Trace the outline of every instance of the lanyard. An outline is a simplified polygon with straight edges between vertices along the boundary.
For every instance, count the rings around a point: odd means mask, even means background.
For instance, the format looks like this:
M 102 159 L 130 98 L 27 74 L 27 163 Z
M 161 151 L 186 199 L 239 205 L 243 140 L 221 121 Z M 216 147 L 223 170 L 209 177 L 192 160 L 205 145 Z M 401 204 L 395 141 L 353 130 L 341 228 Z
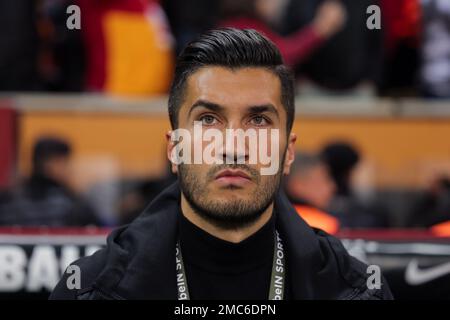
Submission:
M 278 231 L 275 231 L 275 244 L 274 253 L 270 287 L 268 300 L 283 300 L 285 280 L 285 265 L 284 248 L 280 237 Z M 178 294 L 178 300 L 190 300 L 189 293 L 184 264 L 179 243 L 177 241 L 176 248 L 176 270 Z

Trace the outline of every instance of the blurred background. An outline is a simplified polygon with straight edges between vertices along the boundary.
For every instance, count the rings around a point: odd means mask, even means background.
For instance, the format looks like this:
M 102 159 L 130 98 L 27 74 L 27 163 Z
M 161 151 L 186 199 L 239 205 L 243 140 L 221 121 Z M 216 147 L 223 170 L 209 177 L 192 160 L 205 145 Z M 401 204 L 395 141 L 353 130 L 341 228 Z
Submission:
M 365 262 L 380 264 L 394 286 L 394 295 L 405 297 L 450 297 L 450 274 L 442 281 L 443 274 L 429 283 L 416 284 L 404 274 L 413 259 L 418 259 L 422 267 L 450 262 L 450 0 L 77 0 L 0 0 L 0 265 L 10 273 L 0 272 L 0 292 L 23 294 L 26 298 L 30 292 L 49 292 L 66 265 L 81 255 L 91 253 L 104 242 L 104 237 L 110 228 L 131 222 L 160 191 L 176 179 L 170 172 L 165 153 L 165 133 L 170 127 L 167 114 L 167 98 L 176 56 L 185 45 L 208 29 L 225 26 L 256 29 L 274 41 L 296 76 L 296 117 L 293 130 L 298 136 L 298 154 L 292 173 L 284 182 L 284 188 L 300 215 L 309 223 L 339 236 L 350 251 Z M 49 257 L 54 257 L 56 275 L 48 276 Z

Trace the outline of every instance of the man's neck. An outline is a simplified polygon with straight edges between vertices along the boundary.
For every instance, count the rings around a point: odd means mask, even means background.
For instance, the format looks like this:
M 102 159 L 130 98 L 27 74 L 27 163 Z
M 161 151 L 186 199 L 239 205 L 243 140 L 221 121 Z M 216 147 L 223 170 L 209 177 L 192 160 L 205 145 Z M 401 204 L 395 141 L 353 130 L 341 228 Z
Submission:
M 238 243 L 246 239 L 255 233 L 270 220 L 273 210 L 273 203 L 266 209 L 256 221 L 251 224 L 245 226 L 241 228 L 235 229 L 223 229 L 208 221 L 196 213 L 194 211 L 189 204 L 182 194 L 181 201 L 181 210 L 183 215 L 192 223 L 203 230 L 216 237 L 220 239 L 234 243 Z

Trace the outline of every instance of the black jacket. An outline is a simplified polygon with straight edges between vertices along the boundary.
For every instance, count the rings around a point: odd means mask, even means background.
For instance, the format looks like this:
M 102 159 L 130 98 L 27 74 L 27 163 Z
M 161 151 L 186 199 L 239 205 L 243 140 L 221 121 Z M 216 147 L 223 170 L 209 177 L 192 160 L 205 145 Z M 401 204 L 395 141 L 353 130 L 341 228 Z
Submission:
M 135 221 L 112 232 L 107 238 L 107 247 L 88 257 L 82 258 L 74 262 L 81 270 L 81 289 L 68 290 L 66 283 L 69 274 L 65 273 L 51 295 L 49 299 L 176 299 L 177 295 L 175 260 L 175 247 L 177 236 L 177 221 L 180 210 L 180 187 L 175 183 L 161 193 Z M 290 296 L 296 299 L 389 299 L 393 298 L 384 279 L 381 289 L 368 289 L 366 284 L 367 274 L 365 265 L 349 255 L 342 245 L 340 241 L 322 231 L 312 229 L 301 219 L 284 194 L 280 192 L 275 199 L 276 225 L 285 246 L 287 270 L 287 278 L 291 291 Z

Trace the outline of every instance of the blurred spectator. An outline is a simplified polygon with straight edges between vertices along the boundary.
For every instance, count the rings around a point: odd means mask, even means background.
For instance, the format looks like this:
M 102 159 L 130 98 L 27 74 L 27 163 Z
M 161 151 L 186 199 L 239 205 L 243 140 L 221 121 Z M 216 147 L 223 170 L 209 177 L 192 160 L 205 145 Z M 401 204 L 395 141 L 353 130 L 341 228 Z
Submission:
M 335 143 L 331 143 L 323 148 L 322 155 L 329 167 L 330 173 L 336 184 L 337 189 L 336 192 L 338 196 L 349 196 L 351 193 L 351 175 L 353 171 L 360 159 L 360 156 L 357 150 L 352 146 L 344 142 L 339 142 Z
M 294 67 L 300 64 L 326 40 L 340 30 L 345 23 L 346 17 L 345 11 L 341 4 L 334 0 L 328 0 L 319 7 L 313 20 L 309 25 L 293 30 L 288 36 L 282 36 L 273 31 L 270 25 L 274 16 L 280 15 L 276 0 L 244 0 L 240 1 L 228 0 L 222 0 L 222 21 L 219 22 L 219 26 L 226 27 L 233 27 L 243 29 L 254 29 L 264 34 L 278 46 L 286 64 Z
M 419 56 L 419 47 L 421 32 L 421 15 L 420 0 L 380 0 L 382 16 L 383 41 L 384 47 L 383 77 L 380 90 L 382 95 L 394 95 L 398 96 L 411 95 L 417 95 L 418 73 L 420 65 Z
M 386 0 L 380 0 L 383 22 L 385 28 L 384 41 L 387 52 L 394 51 L 402 43 L 409 42 L 411 46 L 417 46 L 419 40 L 421 28 L 421 17 L 420 0 L 398 0 L 394 1 Z
M 173 62 L 172 47 L 172 39 L 169 31 L 164 12 L 156 1 L 129 0 L 113 0 L 109 1 L 97 0 L 78 0 L 82 13 L 81 26 L 87 57 L 87 89 L 91 91 L 101 91 L 114 94 L 127 95 L 142 95 L 161 94 L 166 92 L 170 83 Z
M 302 75 L 311 92 L 317 91 L 321 94 L 359 94 L 360 91 L 367 95 L 373 94 L 371 87 L 380 82 L 382 65 L 382 30 L 368 30 L 366 23 L 369 16 L 365 13 L 369 5 L 379 4 L 376 0 L 338 0 L 345 8 L 347 19 L 343 29 L 332 37 L 318 50 L 311 55 L 302 68 L 296 70 L 298 75 Z M 283 34 L 288 34 L 311 23 L 315 10 L 326 0 L 290 0 L 284 19 Z M 303 95 L 308 93 L 302 91 Z
M 428 228 L 433 226 L 450 220 L 450 179 L 446 177 L 440 177 L 433 182 L 423 196 L 417 200 L 411 217 L 410 224 L 411 227 L 415 227 Z
M 321 154 L 328 166 L 332 177 L 337 187 L 337 191 L 335 196 L 331 202 L 329 209 L 331 213 L 338 218 L 342 228 L 385 228 L 389 226 L 387 209 L 380 204 L 368 200 L 363 201 L 357 197 L 353 191 L 352 184 L 352 176 L 360 158 L 358 151 L 351 145 L 344 142 L 329 143 L 322 151 Z
M 444 237 L 450 237 L 450 219 L 449 221 L 443 222 L 436 225 L 431 228 L 431 232 L 437 236 Z
M 17 189 L 4 196 L 3 204 L 0 205 L 0 225 L 15 226 L 78 226 L 97 225 L 96 214 L 80 199 L 71 192 L 67 186 L 69 175 L 69 164 L 71 149 L 67 143 L 59 139 L 53 138 L 42 138 L 35 144 L 33 154 L 33 171 L 31 177 L 21 186 Z
M 320 157 L 312 154 L 298 153 L 292 165 L 290 174 L 285 181 L 285 189 L 289 198 L 294 205 L 298 213 L 309 225 L 323 230 L 331 234 L 337 233 L 339 226 L 339 221 L 334 217 L 324 211 L 329 205 L 335 191 L 335 186 L 334 182 L 330 176 L 326 165 Z
M 81 37 L 81 31 L 76 29 L 68 30 L 66 23 L 69 16 L 66 12 L 67 8 L 74 2 L 70 0 L 43 0 L 39 2 L 37 28 L 40 41 L 39 45 L 38 68 L 41 85 L 41 90 L 48 91 L 61 91 L 65 92 L 80 91 L 84 89 L 85 63 L 84 50 Z
M 423 0 L 423 19 L 422 54 L 422 62 L 421 79 L 422 89 L 425 95 L 429 97 L 444 98 L 450 98 L 450 1 L 446 0 Z
M 44 0 L 38 1 L 20 0 L 12 2 L 4 0 L 0 0 L 0 91 L 81 91 L 84 87 L 84 60 L 83 49 L 79 30 L 69 30 L 66 26 L 67 15 L 66 9 L 74 1 L 66 0 Z

